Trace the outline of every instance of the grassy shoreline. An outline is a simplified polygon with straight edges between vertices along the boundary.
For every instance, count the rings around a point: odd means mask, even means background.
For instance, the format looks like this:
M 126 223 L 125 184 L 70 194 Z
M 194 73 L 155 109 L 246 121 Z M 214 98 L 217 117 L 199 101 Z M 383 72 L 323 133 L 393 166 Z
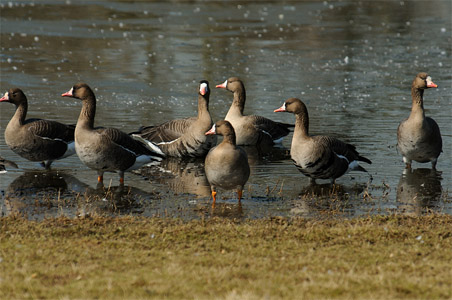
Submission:
M 79 219 L 55 218 L 36 222 L 13 216 L 0 218 L 0 299 L 32 298 L 121 298 L 220 299 L 301 298 L 363 298 L 386 299 L 395 298 L 452 299 L 452 216 L 435 214 L 419 217 L 399 216 L 376 216 L 353 219 L 333 219 L 319 220 L 296 218 L 275 218 L 240 221 L 218 218 L 185 222 L 175 219 L 123 217 L 119 218 L 97 217 Z

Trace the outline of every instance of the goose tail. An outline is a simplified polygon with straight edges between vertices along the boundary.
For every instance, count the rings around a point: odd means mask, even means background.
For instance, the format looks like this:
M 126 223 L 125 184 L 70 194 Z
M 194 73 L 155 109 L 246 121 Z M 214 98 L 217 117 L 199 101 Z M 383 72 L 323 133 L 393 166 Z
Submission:
M 138 141 L 145 145 L 147 149 L 148 149 L 156 156 L 160 158 L 165 158 L 165 155 L 157 145 L 147 140 L 136 134 L 131 134 L 132 138 L 133 138 Z

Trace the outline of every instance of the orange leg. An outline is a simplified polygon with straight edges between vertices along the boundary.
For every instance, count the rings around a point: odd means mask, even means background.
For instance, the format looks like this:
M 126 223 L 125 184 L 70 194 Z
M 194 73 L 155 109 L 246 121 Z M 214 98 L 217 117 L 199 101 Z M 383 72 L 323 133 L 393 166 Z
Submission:
M 98 182 L 101 183 L 103 182 L 103 175 L 98 175 Z
M 241 200 L 243 191 L 240 189 L 237 190 L 238 199 L 238 203 L 241 204 Z
M 211 195 L 212 194 L 213 201 L 212 202 L 212 208 L 215 208 L 216 198 L 217 191 L 216 193 L 216 191 L 212 191 Z
M 118 174 L 119 172 L 120 181 L 120 185 L 123 185 L 124 183 L 124 171 L 119 171 Z

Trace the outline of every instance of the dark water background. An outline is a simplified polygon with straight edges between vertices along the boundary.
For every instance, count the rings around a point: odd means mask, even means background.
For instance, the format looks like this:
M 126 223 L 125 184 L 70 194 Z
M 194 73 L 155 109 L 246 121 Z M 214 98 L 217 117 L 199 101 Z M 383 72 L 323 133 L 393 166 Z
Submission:
M 4 130 L 14 111 L 14 106 L 5 102 L 0 105 L 0 155 L 17 163 L 21 167 L 0 175 L 1 215 L 17 212 L 26 213 L 31 218 L 60 215 L 76 216 L 93 213 L 174 216 L 190 219 L 212 214 L 248 218 L 297 215 L 314 217 L 329 214 L 350 217 L 366 214 L 452 212 L 452 142 L 451 1 L 110 1 L 69 1 L 2 1 L 0 6 L 1 70 L 0 90 L 2 94 L 11 87 L 22 87 L 29 100 L 29 117 L 45 118 L 70 123 L 76 122 L 81 106 L 77 100 L 59 97 L 76 82 L 85 81 L 94 89 L 98 100 L 96 125 L 117 127 L 129 133 L 141 126 L 196 114 L 198 81 L 208 79 L 212 88 L 210 109 L 215 121 L 224 117 L 232 100 L 232 94 L 213 87 L 231 76 L 241 76 L 247 89 L 246 113 L 261 115 L 278 121 L 295 122 L 292 115 L 272 112 L 290 97 L 300 97 L 309 107 L 311 133 L 331 135 L 356 145 L 361 154 L 371 159 L 374 164 L 366 167 L 373 176 L 371 184 L 365 174 L 351 173 L 340 178 L 332 191 L 331 185 L 310 186 L 308 181 L 278 149 L 272 157 L 260 158 L 251 154 L 252 174 L 245 190 L 242 208 L 237 207 L 235 192 L 221 191 L 216 211 L 209 210 L 209 191 L 200 162 L 165 161 L 159 169 L 146 170 L 141 174 L 126 174 L 126 186 L 119 189 L 117 174 L 107 174 L 104 179 L 109 191 L 96 188 L 96 173 L 83 165 L 76 156 L 54 163 L 52 172 L 39 171 L 37 164 L 22 159 L 9 150 L 4 141 Z M 396 149 L 396 130 L 400 121 L 408 117 L 411 105 L 410 87 L 415 74 L 427 71 L 439 88 L 426 91 L 424 95 L 426 114 L 434 118 L 440 126 L 444 144 L 436 172 L 429 170 L 430 164 L 414 164 L 414 170 L 405 174 L 401 156 Z M 282 144 L 290 150 L 291 134 Z

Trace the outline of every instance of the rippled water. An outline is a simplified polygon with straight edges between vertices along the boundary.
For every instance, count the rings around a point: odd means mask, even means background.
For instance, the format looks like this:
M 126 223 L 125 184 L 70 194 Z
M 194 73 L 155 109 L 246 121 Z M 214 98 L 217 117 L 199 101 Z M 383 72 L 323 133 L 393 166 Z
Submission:
M 451 1 L 315 1 L 311 2 L 249 1 L 48 1 L 1 1 L 1 71 L 0 90 L 3 94 L 10 87 L 22 87 L 29 100 L 29 116 L 75 123 L 81 106 L 77 100 L 59 97 L 76 82 L 84 81 L 94 88 L 98 101 L 96 125 L 117 127 L 129 133 L 142 125 L 157 124 L 170 119 L 196 115 L 197 83 L 206 78 L 212 87 L 231 76 L 242 77 L 247 90 L 246 113 L 261 115 L 278 121 L 293 122 L 293 115 L 272 112 L 290 97 L 300 97 L 309 107 L 311 133 L 331 135 L 356 145 L 360 153 L 374 161 L 367 168 L 374 178 L 369 184 L 367 174 L 351 173 L 339 179 L 334 189 L 329 185 L 310 186 L 307 178 L 301 175 L 285 155 L 290 146 L 291 134 L 283 143 L 285 149 L 277 149 L 272 157 L 260 158 L 251 153 L 252 174 L 246 188 L 242 208 L 237 207 L 235 193 L 221 191 L 216 211 L 210 211 L 209 192 L 201 162 L 164 161 L 160 169 L 145 170 L 140 174 L 126 174 L 126 188 L 117 188 L 117 174 L 105 175 L 105 184 L 114 186 L 107 191 L 96 187 L 96 173 L 83 165 L 76 156 L 54 163 L 52 172 L 37 171 L 37 164 L 23 160 L 6 147 L 3 132 L 14 111 L 12 104 L 0 103 L 0 155 L 15 162 L 21 167 L 0 175 L 0 188 L 3 192 L 1 211 L 3 215 L 19 211 L 37 217 L 65 214 L 71 216 L 91 213 L 180 216 L 189 219 L 211 214 L 248 218 L 278 215 L 316 216 L 331 213 L 348 217 L 371 213 L 424 213 L 430 211 L 452 213 L 452 165 L 451 32 Z M 428 164 L 414 164 L 414 171 L 403 174 L 404 166 L 396 148 L 396 130 L 400 121 L 408 117 L 411 105 L 410 87 L 415 74 L 427 71 L 439 88 L 426 91 L 424 96 L 426 113 L 438 122 L 443 136 L 444 148 L 435 173 Z M 232 94 L 222 90 L 212 90 L 210 108 L 215 121 L 224 117 L 232 100 Z

